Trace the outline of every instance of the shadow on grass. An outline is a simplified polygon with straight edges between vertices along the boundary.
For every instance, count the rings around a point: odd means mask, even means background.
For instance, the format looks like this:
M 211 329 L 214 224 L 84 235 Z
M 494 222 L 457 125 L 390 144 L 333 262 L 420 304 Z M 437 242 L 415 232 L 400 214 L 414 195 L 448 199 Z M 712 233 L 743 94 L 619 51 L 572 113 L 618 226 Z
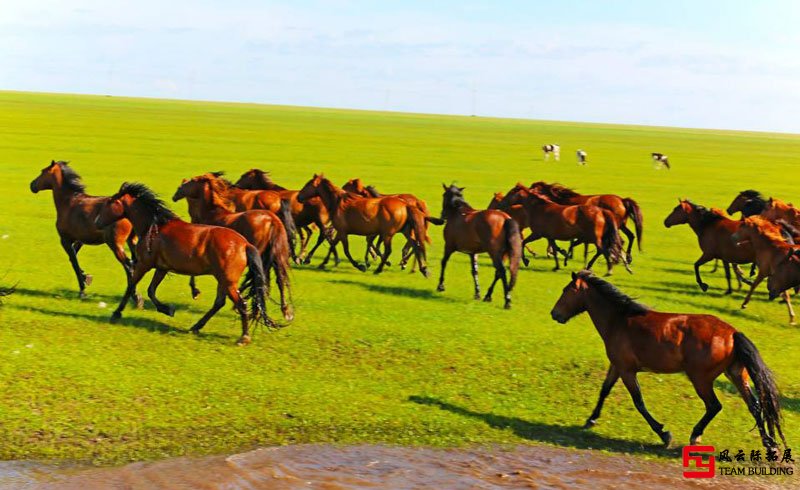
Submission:
M 129 318 L 124 316 L 115 324 L 110 323 L 110 314 L 98 315 L 94 315 L 76 312 L 70 312 L 30 306 L 22 306 L 12 305 L 11 308 L 22 311 L 39 313 L 50 316 L 87 320 L 97 323 L 106 324 L 112 327 L 120 326 L 127 327 L 132 327 L 163 334 L 170 334 L 175 333 L 188 334 L 189 330 L 180 329 L 164 323 L 155 320 L 138 318 Z M 233 337 L 214 333 L 202 333 L 195 337 L 199 340 L 219 340 L 232 341 Z
M 415 288 L 404 286 L 392 286 L 377 284 L 371 284 L 343 279 L 337 279 L 328 281 L 334 284 L 340 284 L 358 286 L 369 291 L 394 296 L 401 296 L 454 303 L 461 303 L 461 301 L 451 297 L 446 296 L 431 289 L 425 288 Z M 502 298 L 502 290 L 500 295 Z
M 676 456 L 679 450 L 665 448 L 660 444 L 645 445 L 641 443 L 606 437 L 581 428 L 577 426 L 562 426 L 537 422 L 532 422 L 514 417 L 508 417 L 491 413 L 476 412 L 432 397 L 418 396 L 409 396 L 409 402 L 435 407 L 461 416 L 479 419 L 491 427 L 500 430 L 510 429 L 518 436 L 528 440 L 553 444 L 560 446 L 581 449 L 599 449 L 622 453 L 637 453 L 664 456 Z
M 706 311 L 710 310 L 721 314 L 734 316 L 753 321 L 761 321 L 762 319 L 756 315 L 748 313 L 737 305 L 729 307 L 718 306 L 709 302 L 695 301 L 691 301 L 686 298 L 690 297 L 699 299 L 704 297 L 721 298 L 728 297 L 721 292 L 717 293 L 703 293 L 698 287 L 696 290 L 683 284 L 668 282 L 663 282 L 659 284 L 673 285 L 675 287 L 661 287 L 642 284 L 637 285 L 637 289 L 659 293 L 667 293 L 682 296 L 673 300 L 689 305 L 702 311 Z M 736 298 L 736 296 L 731 297 Z
M 745 404 L 735 386 L 730 382 L 724 379 L 720 378 L 715 381 L 714 386 L 717 389 L 728 394 L 739 397 L 743 404 Z M 783 396 L 780 396 L 781 409 L 788 410 L 795 412 L 800 412 L 800 398 L 796 398 Z
M 87 290 L 87 298 L 83 299 L 79 298 L 77 290 L 72 290 L 65 288 L 58 288 L 54 290 L 37 290 L 25 288 L 20 288 L 16 290 L 20 295 L 32 297 L 53 299 L 54 298 L 72 301 L 73 300 L 83 303 L 89 304 L 96 300 L 103 301 L 111 305 L 117 305 L 123 294 L 114 295 L 98 293 Z M 203 314 L 208 310 L 198 305 L 200 303 L 175 302 L 168 302 L 179 310 Z M 146 309 L 153 308 L 144 291 L 139 291 L 145 298 Z M 213 299 L 215 293 L 209 296 Z M 133 307 L 129 303 L 128 308 Z M 197 301 L 202 301 L 202 297 Z

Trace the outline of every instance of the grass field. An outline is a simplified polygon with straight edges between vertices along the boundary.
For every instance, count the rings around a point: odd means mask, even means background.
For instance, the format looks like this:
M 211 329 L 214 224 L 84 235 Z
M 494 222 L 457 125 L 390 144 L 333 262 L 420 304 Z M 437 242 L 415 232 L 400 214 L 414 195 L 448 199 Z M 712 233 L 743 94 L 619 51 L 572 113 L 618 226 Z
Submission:
M 585 314 L 562 327 L 548 316 L 571 270 L 553 271 L 543 254 L 520 274 L 513 310 L 503 311 L 500 293 L 493 304 L 472 301 L 468 257 L 459 254 L 449 263 L 446 293 L 435 292 L 443 241 L 436 228 L 429 254 L 434 279 L 390 269 L 381 276 L 358 272 L 346 263 L 323 272 L 307 266 L 293 269 L 296 321 L 278 333 L 256 332 L 252 346 L 237 348 L 238 320 L 227 306 L 197 338 L 184 332 L 211 304 L 212 280 L 200 279 L 204 295 L 192 302 L 185 277 L 171 276 L 161 285 L 160 298 L 179 307 L 174 319 L 156 313 L 148 302 L 144 310 L 127 310 L 121 325 L 106 321 L 124 288 L 123 272 L 106 248 L 92 247 L 80 251 L 82 268 L 95 276 L 88 299 L 79 301 L 74 276 L 54 230 L 55 213 L 50 192 L 32 195 L 27 185 L 52 158 L 70 160 L 93 194 L 111 195 L 123 181 L 143 181 L 168 198 L 183 178 L 221 168 L 234 177 L 252 166 L 270 170 L 275 181 L 293 189 L 302 186 L 314 172 L 323 171 L 338 184 L 357 176 L 387 192 L 412 192 L 426 199 L 435 214 L 440 210 L 441 182 L 457 181 L 474 207 L 484 207 L 494 191 L 507 191 L 516 181 L 555 180 L 587 193 L 610 192 L 637 199 L 645 215 L 644 254 L 635 254 L 633 276 L 619 268 L 613 282 L 658 310 L 716 313 L 748 334 L 777 375 L 784 397 L 786 435 L 790 443 L 800 442 L 800 328 L 788 326 L 785 306 L 767 302 L 765 289 L 759 292 L 748 310 L 739 310 L 742 293 L 724 297 L 724 273 L 703 271 L 712 288 L 704 295 L 695 284 L 691 265 L 700 253 L 689 227 L 664 229 L 663 220 L 680 196 L 723 209 L 745 187 L 797 202 L 799 136 L 774 134 L 384 113 L 250 105 L 0 92 L 0 284 L 19 284 L 0 310 L 0 459 L 66 459 L 105 464 L 178 455 L 232 452 L 261 445 L 313 442 L 369 442 L 445 446 L 491 443 L 538 443 L 671 458 L 679 450 L 663 451 L 620 384 L 612 392 L 598 426 L 590 433 L 578 429 L 594 405 L 607 365 L 602 342 Z M 640 375 L 647 408 L 684 444 L 704 408 L 684 376 Z M 703 441 L 721 448 L 757 449 L 760 443 L 747 410 L 726 379 L 717 384 L 724 409 L 707 430 Z M 539 146 L 552 141 L 562 145 L 561 163 L 543 163 Z M 673 171 L 656 171 L 648 158 L 651 150 L 669 153 Z M 573 152 L 579 147 L 588 151 L 590 166 L 576 167 Z M 480 264 L 485 288 L 493 273 L 485 257 Z M 186 218 L 184 201 L 173 207 Z

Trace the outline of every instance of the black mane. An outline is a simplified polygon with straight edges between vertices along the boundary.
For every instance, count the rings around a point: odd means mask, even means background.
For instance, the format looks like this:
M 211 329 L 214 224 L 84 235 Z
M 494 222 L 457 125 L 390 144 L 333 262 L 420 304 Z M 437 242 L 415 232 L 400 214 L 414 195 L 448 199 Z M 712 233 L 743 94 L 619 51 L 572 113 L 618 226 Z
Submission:
M 140 205 L 145 209 L 148 214 L 152 216 L 154 224 L 161 225 L 178 218 L 176 214 L 168 208 L 166 204 L 149 188 L 145 185 L 141 183 L 124 183 L 119 190 L 112 198 L 117 199 L 124 195 L 129 195 L 135 198 Z
M 58 161 L 53 164 L 60 165 L 63 180 L 62 185 L 65 189 L 69 190 L 75 193 L 85 193 L 85 186 L 82 182 L 81 177 L 69 166 L 67 161 Z
M 376 188 L 371 185 L 369 185 L 365 187 L 365 188 L 369 194 L 373 197 L 382 197 L 382 194 L 378 192 Z
M 453 184 L 448 187 L 445 192 L 443 198 L 443 214 L 448 211 L 458 211 L 459 209 L 466 208 L 470 211 L 474 209 L 466 202 L 463 196 L 462 190 Z
M 718 212 L 714 210 L 709 209 L 701 205 L 695 203 L 689 200 L 685 201 L 697 212 L 700 218 L 700 222 L 701 226 L 705 226 L 712 223 L 720 220 L 724 218 L 724 216 Z
M 577 277 L 583 280 L 591 286 L 606 299 L 613 304 L 626 316 L 637 316 L 646 314 L 650 308 L 638 302 L 624 293 L 615 286 L 599 277 L 595 276 L 591 271 L 585 270 L 577 273 Z
M 751 189 L 740 192 L 740 195 L 747 199 L 742 211 L 743 216 L 746 217 L 757 215 L 764 211 L 767 205 L 767 201 L 760 192 Z

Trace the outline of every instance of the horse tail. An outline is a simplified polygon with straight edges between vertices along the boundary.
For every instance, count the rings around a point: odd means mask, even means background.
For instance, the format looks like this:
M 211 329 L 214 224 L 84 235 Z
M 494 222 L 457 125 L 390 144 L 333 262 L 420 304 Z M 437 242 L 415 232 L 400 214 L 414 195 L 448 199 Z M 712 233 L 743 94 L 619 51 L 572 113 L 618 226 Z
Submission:
M 415 206 L 407 205 L 408 215 L 407 219 L 410 223 L 410 227 L 414 234 L 416 246 L 420 249 L 423 259 L 427 259 L 426 252 L 425 243 L 430 241 L 427 235 L 427 229 L 425 215 Z
M 250 317 L 258 323 L 270 326 L 275 325 L 267 314 L 266 302 L 267 292 L 267 281 L 261 257 L 257 249 L 252 244 L 247 244 L 246 251 L 247 266 L 249 270 L 245 282 L 241 288 L 241 292 L 244 298 L 250 300 L 251 306 Z
M 295 243 L 295 239 L 297 231 L 294 219 L 291 210 L 291 203 L 289 199 L 281 199 L 279 210 L 277 214 L 283 225 L 288 242 L 289 250 L 294 257 Z
M 431 223 L 435 225 L 440 226 L 445 224 L 445 220 L 438 218 L 437 218 L 430 216 L 425 216 L 425 218 L 424 218 L 426 222 Z
M 643 250 L 641 245 L 643 230 L 643 216 L 640 208 L 637 202 L 630 198 L 623 198 L 622 201 L 625 207 L 627 215 L 633 220 L 636 230 L 637 243 L 639 251 Z
M 618 229 L 613 215 L 610 211 L 603 209 L 602 214 L 605 222 L 603 232 L 601 239 L 601 245 L 605 253 L 607 253 L 612 263 L 618 263 L 623 255 L 623 251 Z
M 520 229 L 518 224 L 512 217 L 505 220 L 503 227 L 505 234 L 505 239 L 506 253 L 509 258 L 509 268 L 510 274 L 509 291 L 515 286 L 519 269 L 519 265 L 522 257 L 522 241 Z
M 429 216 L 429 211 L 427 205 L 425 201 L 417 198 L 417 208 L 423 215 L 425 217 Z M 430 237 L 427 233 L 430 221 L 426 219 L 424 224 L 426 230 L 425 241 L 429 244 L 433 243 Z
M 780 395 L 772 372 L 766 365 L 755 345 L 742 332 L 735 332 L 733 336 L 734 344 L 734 358 L 744 366 L 754 383 L 758 400 L 754 408 L 767 425 L 771 437 L 774 437 L 776 429 L 786 447 L 786 441 L 781 428 Z

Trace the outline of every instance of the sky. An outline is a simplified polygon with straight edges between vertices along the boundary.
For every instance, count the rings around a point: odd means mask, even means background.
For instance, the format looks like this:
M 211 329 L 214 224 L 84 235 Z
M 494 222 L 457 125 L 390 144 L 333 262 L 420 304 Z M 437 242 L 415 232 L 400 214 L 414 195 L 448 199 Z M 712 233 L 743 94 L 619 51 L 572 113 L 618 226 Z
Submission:
M 789 0 L 762 1 L 712 0 L 549 1 L 321 0 L 269 1 L 99 0 L 0 0 L 0 89 L 192 99 L 540 119 L 793 132 L 800 133 L 800 120 L 795 113 L 800 104 L 800 2 Z

